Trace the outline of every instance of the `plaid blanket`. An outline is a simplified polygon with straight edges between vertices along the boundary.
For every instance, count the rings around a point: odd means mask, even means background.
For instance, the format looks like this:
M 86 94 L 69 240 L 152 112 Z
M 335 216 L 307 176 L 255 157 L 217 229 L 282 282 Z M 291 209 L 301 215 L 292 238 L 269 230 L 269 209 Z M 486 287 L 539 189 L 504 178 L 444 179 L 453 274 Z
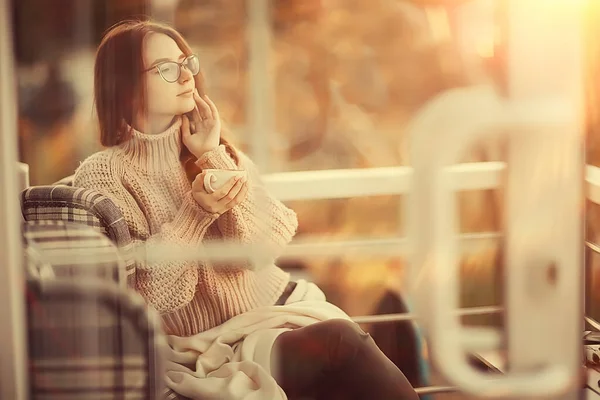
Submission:
M 104 235 L 90 227 L 82 224 L 51 220 L 49 221 L 28 221 L 23 224 L 22 230 L 29 271 L 30 275 L 42 279 L 46 278 L 77 279 L 102 279 L 116 282 L 121 285 L 126 286 L 126 274 L 124 262 L 113 243 Z
M 164 347 L 164 338 L 159 327 L 158 317 L 147 309 L 143 300 L 135 292 L 119 289 L 116 285 L 103 281 L 41 280 L 29 279 L 27 286 L 27 308 L 30 373 L 30 398 L 35 400 L 80 399 L 98 400 L 117 399 L 156 399 L 162 397 L 164 373 L 162 363 L 163 355 L 156 350 Z
M 60 185 L 54 186 L 36 186 L 28 188 L 21 193 L 21 208 L 25 221 L 60 221 L 85 225 L 93 228 L 107 237 L 118 247 L 122 254 L 126 254 L 132 247 L 132 242 L 127 225 L 120 211 L 109 198 L 93 190 Z M 132 259 L 124 257 L 125 273 L 128 279 L 135 277 L 135 264 Z
M 147 391 L 142 389 L 141 382 L 146 366 L 139 354 L 140 343 L 122 321 L 122 315 L 100 310 L 93 301 L 76 304 L 43 304 L 38 301 L 28 305 L 29 319 L 35 318 L 37 322 L 30 325 L 29 337 L 32 350 L 30 357 L 32 364 L 32 399 L 147 399 L 184 400 L 184 397 L 163 386 L 164 373 L 148 374 L 154 377 Z M 43 283 L 44 287 L 52 292 L 59 279 L 62 285 L 68 285 L 61 278 L 71 279 L 73 286 L 66 289 L 67 293 L 77 293 L 74 299 L 82 295 L 81 286 L 75 287 L 75 281 L 87 284 L 99 284 L 83 278 L 97 278 L 121 283 L 135 279 L 135 262 L 126 256 L 122 259 L 116 255 L 115 246 L 124 254 L 132 249 L 132 242 L 127 225 L 120 211 L 109 198 L 93 190 L 72 187 L 72 177 L 67 177 L 54 185 L 30 187 L 21 193 L 21 209 L 26 222 L 23 226 L 23 236 L 27 251 L 27 263 L 30 277 Z M 72 324 L 61 327 L 46 324 L 53 320 L 62 321 L 66 318 Z M 73 347 L 57 347 L 52 338 Z M 162 330 L 151 334 L 162 340 Z M 46 325 L 38 319 L 45 314 Z

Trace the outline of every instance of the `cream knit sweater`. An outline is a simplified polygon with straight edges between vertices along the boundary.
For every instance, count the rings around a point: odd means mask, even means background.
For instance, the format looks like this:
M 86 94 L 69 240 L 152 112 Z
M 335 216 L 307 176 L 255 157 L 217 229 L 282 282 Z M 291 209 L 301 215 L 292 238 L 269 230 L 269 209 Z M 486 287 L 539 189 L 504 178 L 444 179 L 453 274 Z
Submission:
M 248 171 L 249 192 L 246 200 L 220 216 L 209 213 L 199 206 L 191 195 L 191 187 L 179 160 L 181 146 L 180 119 L 163 133 L 148 135 L 134 130 L 131 139 L 125 143 L 94 154 L 85 160 L 76 171 L 73 185 L 97 190 L 111 198 L 123 213 L 133 239 L 148 246 L 159 241 L 175 244 L 201 246 L 203 242 L 227 239 L 242 243 L 267 242 L 273 261 L 285 245 L 292 239 L 297 227 L 296 214 L 270 195 L 265 189 L 252 162 L 242 155 L 238 166 L 221 146 L 205 154 L 196 162 L 200 168 L 244 169 Z M 158 264 L 137 265 L 132 285 L 161 315 L 167 335 L 188 336 L 215 327 L 234 316 L 257 307 L 274 304 L 283 292 L 290 276 L 272 263 L 255 268 L 249 265 L 216 266 L 206 262 L 166 262 Z

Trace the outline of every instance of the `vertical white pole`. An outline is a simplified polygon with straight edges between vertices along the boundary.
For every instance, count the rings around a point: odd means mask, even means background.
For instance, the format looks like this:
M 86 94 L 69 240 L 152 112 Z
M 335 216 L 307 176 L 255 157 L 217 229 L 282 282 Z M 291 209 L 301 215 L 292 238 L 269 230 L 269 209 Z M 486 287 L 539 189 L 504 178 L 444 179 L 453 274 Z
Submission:
M 258 166 L 262 173 L 271 172 L 274 166 L 270 164 L 270 140 L 274 131 L 274 95 L 272 82 L 274 78 L 270 73 L 271 53 L 271 0 L 247 0 L 246 4 L 248 16 L 247 35 L 249 43 L 249 68 L 248 72 L 249 82 L 249 91 L 247 103 L 247 119 L 248 133 L 251 137 L 250 146 L 250 156 Z
M 149 15 L 153 18 L 157 19 L 162 22 L 170 24 L 174 24 L 175 20 L 175 14 L 176 10 L 179 0 L 150 0 L 149 11 Z
M 508 232 L 506 247 L 506 292 L 509 356 L 511 372 L 532 372 L 544 360 L 570 364 L 576 372 L 580 365 L 583 275 L 583 187 L 584 179 L 583 134 L 583 0 L 508 0 L 508 81 L 507 94 L 510 102 L 520 111 L 519 104 L 552 104 L 553 108 L 539 111 L 548 113 L 550 118 L 560 115 L 564 120 L 554 126 L 514 133 L 510 139 L 508 165 L 510 170 L 506 193 L 506 225 Z M 572 393 L 557 395 L 556 399 L 576 399 L 577 391 L 575 387 Z
M 16 89 L 12 43 L 11 14 L 8 0 L 0 0 L 0 306 L 0 393 L 0 399 L 26 400 L 27 396 L 26 351 L 26 332 L 24 302 L 24 281 L 22 263 L 22 248 L 20 234 L 20 207 L 18 202 L 17 157 Z

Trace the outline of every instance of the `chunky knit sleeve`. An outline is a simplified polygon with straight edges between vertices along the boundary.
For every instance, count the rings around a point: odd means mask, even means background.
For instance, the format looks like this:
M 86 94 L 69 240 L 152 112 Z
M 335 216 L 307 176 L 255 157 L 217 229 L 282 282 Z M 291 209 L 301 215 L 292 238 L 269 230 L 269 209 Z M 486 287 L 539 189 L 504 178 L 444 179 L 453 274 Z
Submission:
M 209 226 L 216 220 L 217 216 L 207 212 L 198 205 L 188 192 L 185 197 L 173 220 L 161 226 L 158 233 L 151 234 L 149 223 L 129 189 L 125 168 L 113 160 L 110 153 L 101 152 L 92 156 L 82 163 L 75 174 L 74 186 L 94 189 L 109 197 L 122 212 L 136 246 L 143 246 L 150 251 L 157 243 L 174 245 L 174 248 L 181 245 L 200 245 Z M 193 299 L 198 281 L 198 264 L 186 262 L 166 262 L 136 264 L 135 278 L 131 284 L 156 310 L 162 313 L 174 311 L 186 305 Z
M 265 244 L 268 252 L 265 256 L 271 260 L 277 258 L 285 247 L 292 239 L 296 232 L 298 224 L 296 213 L 270 194 L 261 180 L 260 175 L 255 165 L 248 157 L 241 153 L 239 165 L 229 156 L 223 144 L 215 149 L 204 154 L 197 162 L 198 166 L 203 169 L 211 168 L 216 169 L 245 169 L 248 174 L 249 191 L 246 200 L 220 216 L 217 222 L 218 228 L 224 238 L 245 244 L 252 244 L 256 243 Z

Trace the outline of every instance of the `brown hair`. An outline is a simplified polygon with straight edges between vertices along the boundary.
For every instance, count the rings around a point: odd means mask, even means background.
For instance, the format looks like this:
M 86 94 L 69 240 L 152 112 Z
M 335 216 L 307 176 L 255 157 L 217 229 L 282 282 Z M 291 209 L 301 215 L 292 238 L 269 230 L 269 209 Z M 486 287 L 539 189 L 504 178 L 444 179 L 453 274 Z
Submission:
M 168 26 L 147 20 L 126 20 L 111 27 L 104 36 L 97 50 L 94 74 L 94 97 L 96 110 L 99 122 L 101 144 L 107 147 L 116 146 L 130 139 L 132 130 L 127 129 L 127 124 L 131 126 L 135 116 L 146 104 L 146 88 L 142 72 L 145 68 L 143 58 L 143 48 L 144 38 L 150 33 L 159 33 L 167 35 L 173 39 L 185 55 L 192 55 L 192 49 L 182 36 L 174 29 Z M 179 158 L 191 182 L 201 170 L 195 165 L 196 159 L 184 145 Z M 205 95 L 203 75 L 200 73 L 194 77 L 195 85 L 200 95 Z M 238 159 L 236 151 L 225 139 L 221 138 L 221 144 L 225 145 L 228 152 L 237 163 Z

